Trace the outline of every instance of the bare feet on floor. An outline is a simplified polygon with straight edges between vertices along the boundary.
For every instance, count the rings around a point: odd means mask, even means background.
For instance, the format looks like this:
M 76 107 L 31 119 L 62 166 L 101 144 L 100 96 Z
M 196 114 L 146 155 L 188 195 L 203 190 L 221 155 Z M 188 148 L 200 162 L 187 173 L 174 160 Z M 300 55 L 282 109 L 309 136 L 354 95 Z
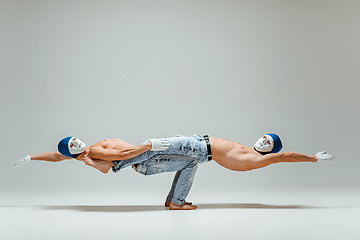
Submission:
M 192 205 L 192 203 L 190 202 L 186 202 L 186 203 L 182 205 L 178 205 L 170 202 L 171 201 L 166 200 L 165 205 L 165 207 L 169 207 L 169 210 L 193 210 L 197 209 L 197 206 L 196 205 Z
M 165 207 L 169 207 L 169 206 L 171 202 L 167 200 L 166 199 L 165 206 Z M 185 204 L 193 205 L 192 204 L 192 202 L 185 202 Z

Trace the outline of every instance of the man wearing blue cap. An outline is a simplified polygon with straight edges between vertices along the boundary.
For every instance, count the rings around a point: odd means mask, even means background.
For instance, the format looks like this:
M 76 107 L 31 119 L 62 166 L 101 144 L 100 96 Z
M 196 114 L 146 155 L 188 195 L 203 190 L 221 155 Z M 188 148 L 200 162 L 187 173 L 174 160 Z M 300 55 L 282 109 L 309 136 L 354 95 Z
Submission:
M 61 140 L 58 145 L 58 152 L 50 152 L 32 155 L 28 155 L 21 160 L 16 165 L 27 162 L 31 160 L 42 160 L 56 162 L 72 158 L 82 161 L 86 164 L 106 174 L 111 169 L 116 172 L 131 165 L 135 171 L 144 175 L 151 175 L 166 172 L 170 172 L 177 171 L 170 191 L 166 199 L 165 206 L 172 210 L 192 210 L 198 207 L 184 201 L 189 192 L 194 178 L 198 163 L 206 162 L 212 160 L 224 167 L 236 171 L 246 171 L 261 168 L 274 163 L 285 162 L 316 162 L 333 159 L 334 155 L 323 152 L 319 152 L 313 156 L 295 152 L 289 152 L 279 153 L 282 148 L 282 143 L 278 135 L 270 133 L 263 136 L 250 148 L 239 143 L 219 138 L 197 135 L 189 137 L 178 135 L 175 137 L 156 139 L 149 139 L 141 145 L 136 146 L 119 139 L 110 139 L 102 141 L 88 147 L 81 141 L 74 137 L 67 137 Z

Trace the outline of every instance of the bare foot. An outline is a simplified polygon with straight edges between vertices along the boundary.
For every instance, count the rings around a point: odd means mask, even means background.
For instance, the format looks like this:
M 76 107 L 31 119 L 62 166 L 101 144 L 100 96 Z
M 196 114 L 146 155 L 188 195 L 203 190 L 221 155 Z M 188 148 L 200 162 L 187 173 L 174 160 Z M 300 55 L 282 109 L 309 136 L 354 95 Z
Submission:
M 193 210 L 197 209 L 197 206 L 189 204 L 178 205 L 170 202 L 169 206 L 169 210 Z
M 169 207 L 169 206 L 171 202 L 167 200 L 166 199 L 165 205 L 164 203 L 165 207 Z M 185 204 L 192 205 L 192 202 L 185 202 Z
M 98 170 L 104 173 L 107 173 L 113 165 L 111 162 L 100 160 L 94 160 L 88 157 L 84 156 L 83 159 L 84 163 L 89 166 L 93 167 Z
M 83 160 L 86 165 L 90 166 L 94 166 L 94 161 L 90 158 L 86 156 L 83 156 Z

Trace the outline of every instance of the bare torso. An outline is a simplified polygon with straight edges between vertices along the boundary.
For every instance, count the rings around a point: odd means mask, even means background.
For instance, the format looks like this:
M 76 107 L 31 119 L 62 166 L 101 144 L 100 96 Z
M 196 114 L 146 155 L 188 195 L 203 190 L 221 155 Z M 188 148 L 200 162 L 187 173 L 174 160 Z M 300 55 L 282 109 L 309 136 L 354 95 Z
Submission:
M 136 146 L 120 139 L 107 139 L 99 142 L 88 147 L 86 148 L 89 149 L 93 147 L 99 146 L 105 149 L 111 149 L 122 150 L 131 147 Z M 82 152 L 76 159 L 76 160 L 83 161 L 83 157 L 85 154 L 85 152 Z M 101 160 L 100 158 L 99 160 Z
M 121 150 L 129 147 L 134 146 L 134 145 L 127 142 L 123 140 L 119 139 L 106 139 L 90 146 L 90 148 L 96 146 L 100 146 L 106 149 L 112 149 Z
M 224 139 L 212 137 L 210 137 L 210 143 L 212 151 L 213 156 L 213 160 L 222 166 L 232 170 L 239 171 L 244 171 L 248 170 L 252 168 L 253 160 L 262 155 L 257 152 L 252 148 L 247 147 L 239 143 Z

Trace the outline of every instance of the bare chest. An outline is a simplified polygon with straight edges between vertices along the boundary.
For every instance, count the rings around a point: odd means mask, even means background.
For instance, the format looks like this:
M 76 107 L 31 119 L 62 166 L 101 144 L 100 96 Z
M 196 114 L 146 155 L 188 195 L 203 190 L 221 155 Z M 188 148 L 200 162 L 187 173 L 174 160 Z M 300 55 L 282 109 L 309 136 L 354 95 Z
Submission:
M 217 156 L 220 158 L 230 154 L 242 155 L 245 154 L 253 153 L 253 149 L 245 146 L 239 143 L 227 140 L 225 139 L 215 138 L 211 140 L 211 145 L 213 152 L 213 156 Z

